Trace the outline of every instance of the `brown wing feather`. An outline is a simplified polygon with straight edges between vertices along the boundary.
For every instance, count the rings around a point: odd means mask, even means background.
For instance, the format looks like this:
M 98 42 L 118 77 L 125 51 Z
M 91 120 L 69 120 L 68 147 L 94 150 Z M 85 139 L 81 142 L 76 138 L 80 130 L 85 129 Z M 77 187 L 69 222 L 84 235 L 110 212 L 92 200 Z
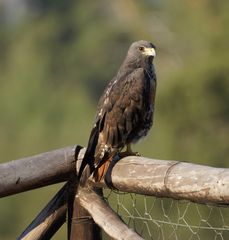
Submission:
M 102 116 L 106 111 L 106 116 L 104 120 L 104 127 L 100 132 L 98 141 L 98 145 L 96 149 L 96 166 L 99 166 L 101 161 L 104 159 L 102 158 L 104 150 L 108 152 L 108 155 L 112 154 L 112 156 L 114 152 L 118 153 L 117 152 L 124 147 L 128 138 L 129 134 L 138 126 L 140 118 L 138 117 L 141 113 L 142 108 L 144 107 L 143 104 L 142 95 L 144 94 L 145 74 L 143 69 L 139 68 L 127 76 L 125 80 L 121 79 L 113 85 L 112 91 L 108 88 L 109 94 L 105 94 L 102 98 L 102 103 L 98 111 Z

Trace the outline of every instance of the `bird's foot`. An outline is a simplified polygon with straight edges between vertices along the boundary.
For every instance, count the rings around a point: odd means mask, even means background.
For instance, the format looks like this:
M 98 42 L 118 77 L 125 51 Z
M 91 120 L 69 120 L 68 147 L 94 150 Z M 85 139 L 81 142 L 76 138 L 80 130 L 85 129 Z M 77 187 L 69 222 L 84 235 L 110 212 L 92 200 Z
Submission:
M 132 151 L 131 147 L 128 143 L 126 151 L 122 152 L 121 152 L 118 154 L 120 158 L 123 158 L 129 156 L 141 156 L 139 152 L 136 152 Z
M 135 152 L 123 151 L 125 152 L 121 152 L 118 154 L 120 158 L 123 158 L 129 156 L 141 156 L 139 152 Z

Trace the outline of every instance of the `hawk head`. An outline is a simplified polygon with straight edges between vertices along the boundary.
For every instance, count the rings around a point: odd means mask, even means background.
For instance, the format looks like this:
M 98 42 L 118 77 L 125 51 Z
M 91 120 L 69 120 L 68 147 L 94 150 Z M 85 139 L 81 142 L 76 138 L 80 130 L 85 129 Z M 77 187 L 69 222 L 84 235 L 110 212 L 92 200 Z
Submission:
M 136 42 L 135 42 L 131 44 L 130 48 L 129 48 L 127 56 L 133 59 L 134 58 L 143 59 L 147 58 L 151 58 L 153 60 L 156 55 L 155 46 L 151 43 L 147 41 L 143 40 L 141 40 Z
M 151 43 L 147 41 L 143 40 L 142 40 L 132 43 L 129 49 L 125 60 L 124 63 L 125 66 L 131 66 L 135 68 L 141 67 L 148 68 L 152 65 L 153 60 L 156 55 L 155 46 Z

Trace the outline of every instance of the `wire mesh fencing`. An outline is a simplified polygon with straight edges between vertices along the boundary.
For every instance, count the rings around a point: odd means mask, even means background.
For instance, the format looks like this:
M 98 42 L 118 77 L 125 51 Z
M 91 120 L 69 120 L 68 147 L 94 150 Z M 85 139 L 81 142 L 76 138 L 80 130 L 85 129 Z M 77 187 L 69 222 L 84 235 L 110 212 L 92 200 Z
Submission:
M 165 198 L 161 198 L 136 194 L 125 193 L 108 190 L 104 190 L 104 197 L 108 203 L 119 215 L 128 226 L 134 229 L 145 239 L 164 240 L 176 240 L 185 239 L 194 240 L 198 239 L 219 240 L 225 240 L 229 239 L 229 206 L 222 206 L 203 204 L 199 204 L 187 201 L 176 200 Z

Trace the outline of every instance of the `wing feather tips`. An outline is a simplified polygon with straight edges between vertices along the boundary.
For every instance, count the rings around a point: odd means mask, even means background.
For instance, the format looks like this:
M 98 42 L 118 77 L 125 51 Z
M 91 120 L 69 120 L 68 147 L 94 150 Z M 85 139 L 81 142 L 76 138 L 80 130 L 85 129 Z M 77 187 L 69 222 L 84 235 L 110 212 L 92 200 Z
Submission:
M 88 164 L 89 168 L 90 175 L 94 170 L 94 156 L 96 148 L 98 141 L 99 132 L 98 123 L 97 123 L 93 129 L 92 129 L 89 140 L 88 145 L 79 170 L 78 176 L 78 180 L 81 181 L 81 177 L 83 173 L 85 168 Z M 90 176 L 89 174 L 88 178 Z M 87 173 L 86 175 L 88 175 Z

